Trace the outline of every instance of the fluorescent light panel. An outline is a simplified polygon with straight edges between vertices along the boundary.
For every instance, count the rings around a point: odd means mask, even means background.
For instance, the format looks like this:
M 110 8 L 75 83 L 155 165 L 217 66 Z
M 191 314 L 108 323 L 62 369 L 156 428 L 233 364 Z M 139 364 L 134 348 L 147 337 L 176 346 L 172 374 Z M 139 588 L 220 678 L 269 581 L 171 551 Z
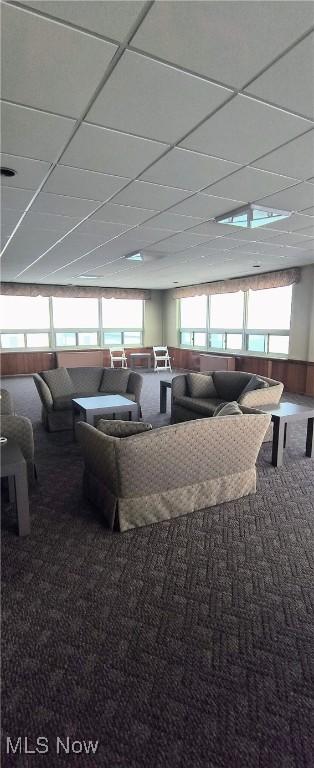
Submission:
M 292 214 L 292 211 L 285 211 L 266 207 L 255 204 L 248 204 L 225 214 L 217 216 L 215 219 L 216 223 L 227 224 L 239 227 L 253 229 L 287 218 Z

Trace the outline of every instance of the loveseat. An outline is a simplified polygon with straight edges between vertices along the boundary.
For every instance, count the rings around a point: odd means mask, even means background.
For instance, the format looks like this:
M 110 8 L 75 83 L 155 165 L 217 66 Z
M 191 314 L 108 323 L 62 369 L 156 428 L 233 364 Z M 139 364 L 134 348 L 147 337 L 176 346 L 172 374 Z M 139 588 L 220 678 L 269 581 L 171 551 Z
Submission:
M 279 403 L 283 390 L 283 384 L 275 380 L 245 372 L 237 371 L 217 371 L 210 373 L 193 373 L 181 374 L 172 378 L 171 395 L 171 422 L 175 423 L 212 416 L 215 410 L 222 402 L 237 401 L 239 405 L 257 409 L 266 405 Z
M 113 422 L 113 432 L 108 434 L 108 422 L 99 421 L 97 429 L 81 421 L 77 425 L 77 435 L 85 462 L 84 483 L 84 495 L 100 509 L 109 528 L 123 531 L 180 516 L 255 492 L 256 488 L 256 473 L 255 462 L 270 421 L 270 415 L 256 412 L 243 408 L 244 414 L 200 419 L 154 429 L 142 430 L 146 427 L 140 423 L 141 433 L 123 437 L 113 436 L 121 434 L 117 423 Z M 122 433 L 127 435 L 127 423 Z M 133 433 L 136 425 L 130 424 Z
M 42 423 L 48 431 L 55 431 L 71 429 L 73 425 L 72 416 L 72 399 L 76 397 L 85 397 L 98 395 L 119 394 L 137 403 L 139 416 L 141 415 L 140 398 L 143 379 L 141 375 L 126 369 L 117 368 L 85 367 L 64 368 L 62 367 L 32 375 L 42 403 Z

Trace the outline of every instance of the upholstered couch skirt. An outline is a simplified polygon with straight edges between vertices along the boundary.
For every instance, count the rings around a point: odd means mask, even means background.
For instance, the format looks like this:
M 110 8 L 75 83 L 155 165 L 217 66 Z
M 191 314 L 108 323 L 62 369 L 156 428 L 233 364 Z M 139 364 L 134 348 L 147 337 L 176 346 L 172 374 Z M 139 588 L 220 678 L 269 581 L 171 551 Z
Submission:
M 96 505 L 103 515 L 107 525 L 112 531 L 115 526 L 122 532 L 137 527 L 144 526 L 174 518 L 229 501 L 240 498 L 245 495 L 256 492 L 256 469 L 254 467 L 244 471 L 215 478 L 202 482 L 157 493 L 125 498 L 123 497 L 117 498 L 112 493 L 95 475 L 86 470 L 84 476 L 84 495 Z

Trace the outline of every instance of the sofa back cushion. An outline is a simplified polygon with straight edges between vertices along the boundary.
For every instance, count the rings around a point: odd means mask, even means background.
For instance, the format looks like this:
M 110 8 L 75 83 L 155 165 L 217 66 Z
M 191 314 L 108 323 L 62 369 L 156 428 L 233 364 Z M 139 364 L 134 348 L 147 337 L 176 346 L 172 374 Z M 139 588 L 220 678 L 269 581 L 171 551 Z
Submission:
M 75 387 L 70 375 L 66 368 L 59 368 L 41 372 L 42 377 L 48 386 L 52 395 L 53 399 L 57 397 L 74 394 L 75 390 Z
M 199 373 L 188 373 L 187 376 L 188 391 L 190 396 L 194 398 L 206 398 L 217 397 L 217 394 L 212 375 L 207 375 Z
M 103 367 L 97 367 L 85 366 L 83 367 L 79 367 L 69 368 L 68 371 L 74 386 L 75 393 L 90 395 L 94 393 L 97 395 L 103 371 Z
M 254 374 L 245 386 L 241 393 L 241 397 L 249 392 L 259 389 L 269 388 L 269 383 L 260 377 L 258 375 Z
M 103 370 L 103 374 L 99 388 L 99 392 L 106 393 L 125 394 L 127 391 L 127 387 L 130 373 L 127 369 L 121 368 L 106 368 Z
M 213 373 L 213 379 L 217 392 L 218 397 L 225 401 L 236 401 L 242 392 L 242 391 L 252 376 L 252 374 L 239 371 L 217 371 Z
M 122 420 L 107 420 L 101 419 L 97 425 L 97 429 L 103 433 L 110 436 L 120 438 L 128 437 L 132 435 L 138 434 L 152 429 L 152 425 L 150 423 L 140 422 L 130 422 Z
M 230 401 L 232 402 L 223 403 L 218 406 L 215 410 L 213 414 L 214 417 L 219 416 L 239 415 L 243 415 L 242 411 L 236 401 Z

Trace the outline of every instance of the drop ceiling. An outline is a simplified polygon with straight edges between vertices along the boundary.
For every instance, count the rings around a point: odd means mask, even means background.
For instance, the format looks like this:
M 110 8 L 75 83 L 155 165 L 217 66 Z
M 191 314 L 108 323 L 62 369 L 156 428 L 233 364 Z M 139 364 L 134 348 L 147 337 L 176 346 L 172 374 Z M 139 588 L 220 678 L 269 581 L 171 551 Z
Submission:
M 1 232 L 1 276 L 4 281 L 153 288 L 162 289 L 182 285 L 314 263 L 314 3 L 300 0 L 233 2 L 226 0 L 203 1 L 71 0 L 1 2 L 2 50 L 1 130 L 1 165 L 16 169 L 16 176 L 2 179 Z M 217 224 L 213 218 L 251 201 L 292 211 L 291 217 L 253 232 Z M 137 251 L 144 253 L 144 262 L 125 261 L 125 255 Z

